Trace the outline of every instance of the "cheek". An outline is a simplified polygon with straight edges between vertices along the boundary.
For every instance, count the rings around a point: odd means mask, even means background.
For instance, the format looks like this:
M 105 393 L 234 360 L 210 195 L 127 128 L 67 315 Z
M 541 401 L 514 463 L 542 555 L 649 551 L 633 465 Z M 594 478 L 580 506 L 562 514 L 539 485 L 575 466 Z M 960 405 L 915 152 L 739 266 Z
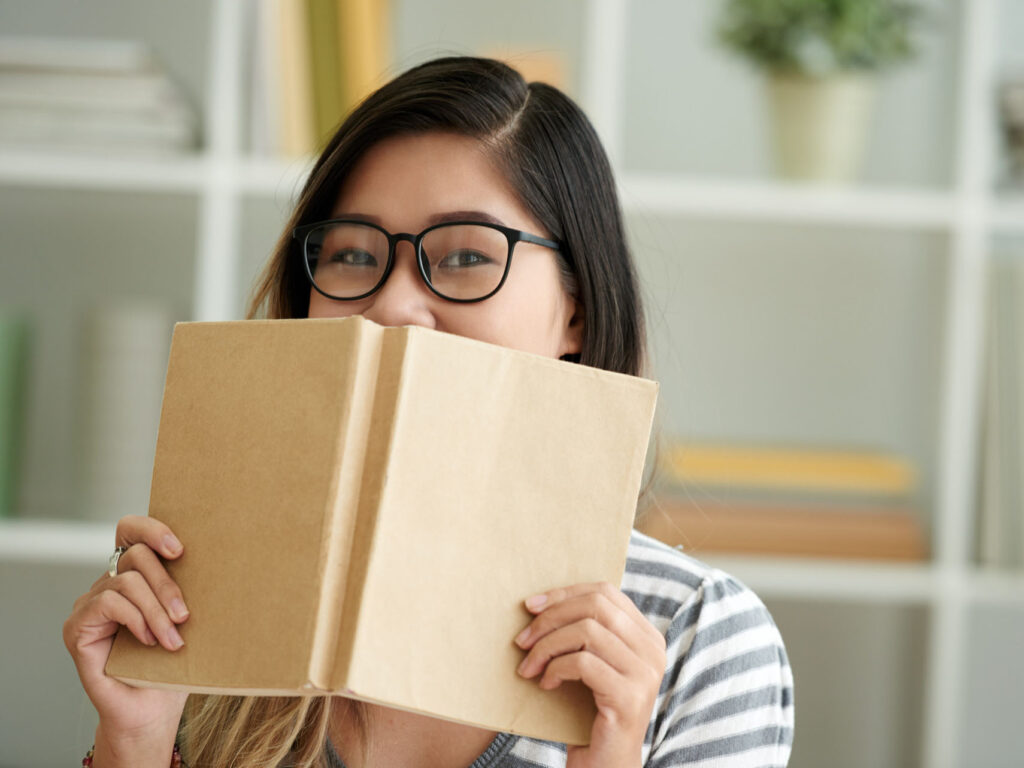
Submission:
M 506 347 L 551 357 L 557 354 L 561 338 L 560 303 L 558 294 L 528 290 L 519 285 L 507 285 L 493 297 L 477 305 L 459 307 L 448 315 L 447 331 Z

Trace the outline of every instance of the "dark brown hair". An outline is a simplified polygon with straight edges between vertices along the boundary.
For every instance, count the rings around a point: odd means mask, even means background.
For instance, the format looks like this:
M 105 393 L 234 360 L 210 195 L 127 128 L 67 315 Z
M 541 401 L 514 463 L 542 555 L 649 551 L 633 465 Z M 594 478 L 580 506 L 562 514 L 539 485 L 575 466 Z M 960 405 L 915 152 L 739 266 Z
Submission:
M 515 70 L 496 60 L 468 57 L 451 57 L 434 60 L 409 70 L 370 95 L 342 123 L 320 155 L 302 191 L 291 220 L 262 276 L 249 308 L 249 317 L 304 317 L 308 314 L 309 285 L 290 233 L 295 226 L 328 218 L 342 187 L 353 168 L 373 145 L 389 137 L 438 131 L 455 133 L 479 139 L 531 215 L 563 244 L 561 265 L 569 293 L 582 305 L 583 341 L 578 363 L 639 376 L 644 366 L 646 336 L 635 270 L 627 245 L 612 170 L 595 131 L 581 109 L 560 90 L 542 83 L 526 83 Z

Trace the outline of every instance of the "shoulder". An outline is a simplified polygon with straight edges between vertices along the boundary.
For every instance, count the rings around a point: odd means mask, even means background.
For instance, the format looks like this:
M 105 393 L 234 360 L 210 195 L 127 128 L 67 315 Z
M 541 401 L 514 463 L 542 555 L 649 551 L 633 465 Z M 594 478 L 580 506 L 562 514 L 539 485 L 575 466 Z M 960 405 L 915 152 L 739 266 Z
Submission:
M 620 588 L 665 636 L 668 663 L 644 748 L 644 758 L 656 765 L 667 758 L 670 765 L 712 755 L 723 760 L 722 766 L 746 766 L 747 757 L 764 765 L 784 765 L 788 759 L 793 732 L 793 678 L 782 639 L 768 610 L 754 592 L 727 573 L 634 530 L 629 543 L 626 568 Z
M 686 554 L 634 529 L 631 534 L 628 547 L 626 565 L 620 589 L 630 597 L 640 610 L 657 624 L 659 618 L 672 617 L 682 604 L 693 598 L 703 587 L 708 580 L 716 578 L 716 572 L 707 565 Z
M 728 574 L 634 529 L 630 538 L 621 589 L 656 626 L 664 629 L 686 607 L 695 608 L 714 603 L 728 604 L 732 608 L 764 608 L 762 603 L 751 590 Z

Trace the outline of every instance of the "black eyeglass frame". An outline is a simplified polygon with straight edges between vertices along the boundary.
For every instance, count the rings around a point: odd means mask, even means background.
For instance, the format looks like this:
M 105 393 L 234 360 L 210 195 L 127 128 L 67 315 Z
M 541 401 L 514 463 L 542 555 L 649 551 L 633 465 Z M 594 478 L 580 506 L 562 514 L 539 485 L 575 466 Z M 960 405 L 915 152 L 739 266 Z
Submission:
M 417 234 L 407 233 L 391 233 L 379 225 L 360 219 L 339 218 L 326 220 L 298 226 L 292 231 L 292 238 L 300 242 L 302 262 L 311 285 L 320 294 L 330 299 L 341 301 L 354 301 L 366 298 L 377 292 L 384 284 L 393 270 L 397 244 L 403 241 L 411 243 L 415 249 L 417 267 L 424 282 L 433 293 L 443 299 L 457 303 L 475 303 L 488 299 L 500 290 L 508 276 L 516 243 L 523 242 L 539 245 L 561 253 L 562 244 L 533 234 L 494 223 L 470 220 L 443 222 L 430 226 Z M 422 242 L 427 234 L 440 228 L 466 225 L 483 226 L 504 234 L 508 243 L 508 251 L 504 272 L 497 286 L 489 293 L 482 297 L 471 299 L 452 298 L 443 294 L 433 286 L 426 271 Z M 388 242 L 388 252 L 387 263 L 380 279 L 371 290 L 354 297 L 338 297 L 327 293 L 317 286 L 311 270 L 310 259 L 307 253 L 307 244 L 310 233 L 320 228 L 338 224 L 354 224 L 373 228 L 385 235 Z

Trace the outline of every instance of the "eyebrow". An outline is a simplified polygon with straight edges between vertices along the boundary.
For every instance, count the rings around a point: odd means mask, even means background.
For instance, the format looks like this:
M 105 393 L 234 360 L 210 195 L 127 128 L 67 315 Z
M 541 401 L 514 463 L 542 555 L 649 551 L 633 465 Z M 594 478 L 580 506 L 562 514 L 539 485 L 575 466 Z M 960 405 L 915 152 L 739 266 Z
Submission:
M 504 223 L 496 217 L 486 212 L 469 210 L 436 214 L 430 217 L 429 222 L 432 225 L 457 221 L 470 221 L 504 225 Z
M 429 217 L 428 226 L 459 221 L 466 221 L 488 223 L 505 226 L 504 222 L 491 214 L 482 211 L 470 210 L 462 210 L 435 214 Z M 342 218 L 363 221 L 380 226 L 381 218 L 375 215 L 359 213 L 338 213 L 331 218 Z

